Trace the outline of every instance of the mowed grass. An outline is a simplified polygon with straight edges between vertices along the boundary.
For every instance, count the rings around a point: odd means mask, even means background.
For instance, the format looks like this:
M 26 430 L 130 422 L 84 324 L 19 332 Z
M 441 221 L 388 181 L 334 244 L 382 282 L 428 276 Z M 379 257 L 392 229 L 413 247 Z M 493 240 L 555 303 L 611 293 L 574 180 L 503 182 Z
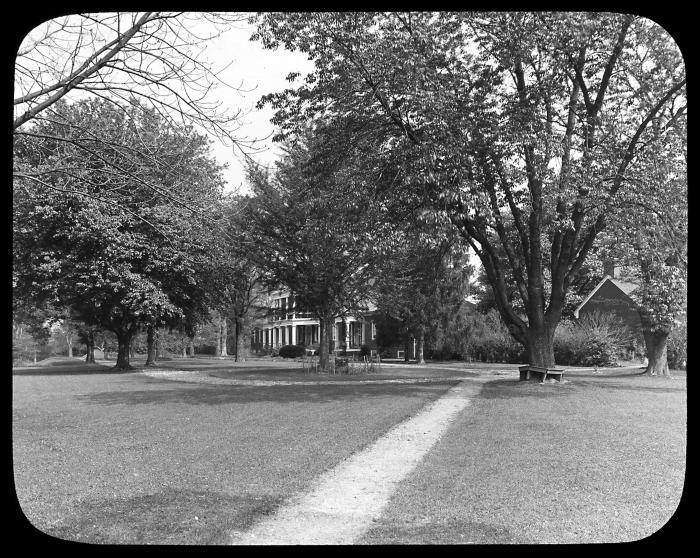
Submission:
M 474 400 L 412 474 L 402 482 L 379 521 L 358 541 L 365 544 L 556 543 L 622 542 L 643 539 L 663 527 L 676 510 L 684 487 L 687 407 L 685 373 L 676 373 L 676 380 L 612 372 L 610 376 L 570 373 L 565 384 L 519 382 L 516 378 L 498 379 L 485 385 L 478 399 Z
M 17 500 L 29 522 L 40 531 L 61 539 L 97 543 L 126 544 L 224 544 L 231 529 L 244 530 L 258 518 L 274 511 L 284 500 L 308 487 L 314 478 L 367 445 L 449 389 L 454 382 L 413 385 L 339 385 L 249 386 L 192 384 L 150 378 L 139 373 L 116 373 L 106 367 L 78 365 L 16 370 L 13 375 L 13 460 Z

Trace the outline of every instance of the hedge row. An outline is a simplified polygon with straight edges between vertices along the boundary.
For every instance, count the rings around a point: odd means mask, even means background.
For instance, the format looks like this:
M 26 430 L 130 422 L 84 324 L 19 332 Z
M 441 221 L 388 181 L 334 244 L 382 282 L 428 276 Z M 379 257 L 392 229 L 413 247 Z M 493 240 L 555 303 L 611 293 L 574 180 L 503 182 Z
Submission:
M 624 353 L 634 342 L 634 336 L 615 318 L 609 315 L 591 314 L 576 322 L 562 322 L 556 330 L 554 342 L 554 355 L 556 364 L 570 366 L 614 366 Z M 495 363 L 526 363 L 528 359 L 525 348 L 514 340 L 496 314 L 491 312 L 485 315 L 475 315 L 460 341 L 444 343 L 440 346 L 426 351 L 426 357 L 437 360 L 465 360 Z M 671 343 L 669 339 L 669 364 L 671 365 Z M 678 342 L 679 354 L 684 354 Z

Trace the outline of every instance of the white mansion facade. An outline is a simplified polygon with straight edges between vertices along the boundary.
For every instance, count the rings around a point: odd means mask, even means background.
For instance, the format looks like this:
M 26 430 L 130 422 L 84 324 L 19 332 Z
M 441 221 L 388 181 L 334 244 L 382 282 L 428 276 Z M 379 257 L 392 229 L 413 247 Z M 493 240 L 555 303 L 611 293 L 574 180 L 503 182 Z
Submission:
M 251 347 L 252 351 L 259 354 L 278 349 L 286 345 L 300 345 L 312 350 L 318 349 L 320 342 L 320 332 L 319 321 L 308 312 L 296 305 L 292 294 L 286 290 L 271 291 L 267 303 L 269 310 L 266 316 L 253 324 Z M 331 332 L 331 350 L 341 352 L 358 353 L 363 345 L 367 345 L 372 351 L 376 350 L 376 324 L 370 319 L 371 311 L 364 317 L 350 316 L 336 319 Z

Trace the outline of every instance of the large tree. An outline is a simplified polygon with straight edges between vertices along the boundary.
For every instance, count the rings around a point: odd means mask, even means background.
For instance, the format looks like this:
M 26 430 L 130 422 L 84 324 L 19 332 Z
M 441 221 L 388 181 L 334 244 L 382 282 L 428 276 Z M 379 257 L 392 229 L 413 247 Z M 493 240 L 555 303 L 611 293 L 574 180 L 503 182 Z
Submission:
M 91 97 L 107 99 L 117 107 L 127 107 L 135 101 L 152 107 L 172 123 L 195 124 L 234 142 L 240 142 L 234 136 L 239 112 L 231 113 L 214 94 L 218 85 L 224 85 L 219 76 L 220 68 L 213 65 L 204 54 L 209 42 L 235 23 L 244 19 L 245 14 L 192 12 L 116 12 L 72 14 L 45 21 L 30 31 L 19 46 L 15 62 L 14 130 L 18 131 L 23 125 L 36 119 L 61 100 Z
M 423 199 L 423 220 L 453 231 L 470 244 L 482 262 L 497 308 L 513 337 L 527 348 L 530 365 L 554 366 L 553 335 L 564 310 L 567 292 L 584 264 L 612 209 L 617 207 L 635 169 L 663 138 L 650 132 L 652 120 L 663 127 L 685 116 L 685 72 L 682 57 L 670 36 L 652 21 L 631 15 L 606 13 L 438 13 L 272 13 L 260 15 L 257 37 L 268 49 L 283 45 L 307 53 L 316 65 L 303 86 L 266 97 L 277 110 L 275 120 L 281 127 L 281 135 L 292 136 L 310 121 L 349 113 L 364 123 L 363 134 L 375 136 L 377 149 L 405 153 L 393 187 L 396 192 Z M 515 300 L 508 299 L 508 281 L 515 285 Z
M 630 271 L 630 278 L 638 282 L 639 288 L 630 293 L 639 311 L 648 360 L 646 375 L 669 375 L 667 356 L 667 340 L 673 329 L 686 319 L 687 291 L 688 210 L 687 155 L 685 120 L 673 122 L 671 126 L 657 119 L 651 123 L 655 133 L 664 136 L 664 141 L 644 159 L 644 163 L 631 178 L 637 187 L 626 191 L 620 210 L 611 215 L 611 230 L 602 248 Z
M 103 326 L 116 334 L 118 346 L 117 368 L 129 368 L 129 343 L 139 327 L 187 319 L 204 314 L 205 276 L 214 262 L 208 257 L 207 246 L 212 228 L 206 209 L 215 206 L 223 188 L 219 167 L 208 154 L 208 140 L 189 129 L 169 126 L 156 112 L 134 105 L 128 114 L 115 108 L 110 102 L 85 100 L 73 104 L 59 103 L 55 108 L 61 120 L 38 121 L 30 127 L 27 135 L 16 136 L 14 198 L 13 226 L 14 259 L 13 274 L 15 297 L 32 304 L 68 304 L 86 324 Z M 98 136 L 101 140 L 87 150 L 83 142 L 71 141 L 75 137 Z M 130 174 L 112 172 L 115 167 L 128 167 Z M 166 188 L 172 195 L 158 196 L 158 187 Z M 119 138 L 119 143 L 106 148 L 111 137 Z M 136 147 L 124 153 L 124 145 Z
M 297 143 L 289 146 L 286 154 L 278 163 L 273 173 L 252 164 L 249 168 L 249 180 L 254 194 L 244 215 L 247 223 L 247 242 L 242 244 L 263 274 L 263 279 L 269 287 L 285 286 L 293 293 L 295 306 L 312 313 L 320 322 L 320 368 L 328 370 L 330 334 L 336 317 L 366 310 L 374 273 L 381 260 L 384 249 L 391 241 L 391 232 L 381 210 L 366 193 L 366 184 L 357 182 L 347 170 L 353 167 L 343 164 L 352 159 L 345 149 L 334 157 L 326 156 L 329 143 L 328 135 L 318 129 L 308 131 Z

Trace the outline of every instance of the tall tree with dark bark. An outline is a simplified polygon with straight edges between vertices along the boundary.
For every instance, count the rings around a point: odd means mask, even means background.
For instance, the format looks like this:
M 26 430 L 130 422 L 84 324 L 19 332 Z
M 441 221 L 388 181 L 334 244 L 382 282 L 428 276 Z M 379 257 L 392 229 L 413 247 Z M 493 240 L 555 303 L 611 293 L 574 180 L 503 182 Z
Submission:
M 630 278 L 641 286 L 630 294 L 639 310 L 648 361 L 646 374 L 666 376 L 670 375 L 666 353 L 668 338 L 674 328 L 687 318 L 687 303 L 688 197 L 686 125 L 684 118 L 674 122 L 672 127 L 657 118 L 651 125 L 655 132 L 665 137 L 662 146 L 646 157 L 644 163 L 630 179 L 638 187 L 626 191 L 621 209 L 611 216 L 611 230 L 602 248 L 630 271 Z
M 63 119 L 34 124 L 31 136 L 16 136 L 15 167 L 43 173 L 41 178 L 15 175 L 13 226 L 15 296 L 31 303 L 58 303 L 70 306 L 89 325 L 100 325 L 114 332 L 119 342 L 117 368 L 129 368 L 129 343 L 140 326 L 200 314 L 205 296 L 202 277 L 212 265 L 205 247 L 211 231 L 204 209 L 218 203 L 222 186 L 219 168 L 208 156 L 208 141 L 189 130 L 164 127 L 156 113 L 134 106 L 128 116 L 108 103 L 84 101 L 56 106 Z M 121 147 L 102 150 L 103 142 L 88 151 L 68 140 L 73 135 L 119 136 L 122 145 L 130 142 L 140 148 L 122 157 Z M 133 173 L 144 178 L 143 182 L 128 182 L 110 170 L 116 165 L 131 165 Z M 179 196 L 177 203 L 169 196 L 160 197 L 143 183 L 160 183 Z M 133 157 L 148 144 L 158 157 Z
M 565 306 L 566 296 L 623 193 L 632 186 L 629 180 L 645 156 L 665 140 L 651 131 L 654 120 L 663 128 L 686 114 L 685 71 L 682 57 L 672 38 L 653 21 L 632 15 L 605 13 L 450 12 L 326 13 L 268 13 L 260 15 L 257 37 L 269 49 L 280 45 L 307 53 L 316 66 L 302 87 L 267 96 L 264 100 L 277 110 L 275 121 L 281 128 L 280 136 L 293 136 L 310 121 L 349 113 L 364 124 L 363 134 L 376 136 L 377 149 L 411 154 L 392 185 L 395 192 L 423 198 L 423 221 L 450 228 L 468 242 L 482 262 L 497 308 L 512 336 L 526 347 L 530 364 L 546 367 L 554 366 L 553 337 Z M 515 302 L 508 299 L 508 278 L 515 286 Z
M 335 318 L 351 313 L 366 310 L 373 276 L 392 237 L 392 231 L 383 217 L 381 209 L 366 194 L 366 185 L 355 181 L 344 163 L 352 159 L 347 151 L 336 152 L 335 160 L 325 156 L 328 136 L 320 131 L 308 130 L 296 145 L 291 145 L 273 173 L 253 165 L 249 166 L 248 178 L 254 194 L 244 215 L 248 224 L 244 246 L 262 274 L 263 283 L 272 288 L 282 285 L 292 291 L 296 306 L 311 312 L 320 322 L 319 362 L 321 370 L 328 370 L 330 337 Z M 330 128 L 325 130 L 339 140 Z

